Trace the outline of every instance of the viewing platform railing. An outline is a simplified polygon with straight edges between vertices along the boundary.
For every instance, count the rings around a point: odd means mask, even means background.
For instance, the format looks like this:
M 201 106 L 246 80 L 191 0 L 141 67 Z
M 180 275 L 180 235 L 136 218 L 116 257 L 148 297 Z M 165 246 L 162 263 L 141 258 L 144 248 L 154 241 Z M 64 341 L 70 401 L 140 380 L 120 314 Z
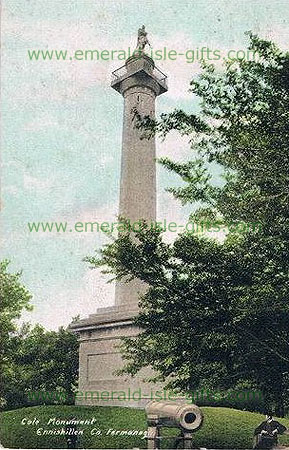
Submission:
M 112 83 L 116 83 L 118 81 L 128 73 L 126 65 L 124 65 L 112 72 L 112 77 L 111 81 Z M 167 77 L 159 68 L 155 67 L 154 67 L 152 71 L 152 75 L 156 78 L 158 82 L 164 86 L 167 90 Z

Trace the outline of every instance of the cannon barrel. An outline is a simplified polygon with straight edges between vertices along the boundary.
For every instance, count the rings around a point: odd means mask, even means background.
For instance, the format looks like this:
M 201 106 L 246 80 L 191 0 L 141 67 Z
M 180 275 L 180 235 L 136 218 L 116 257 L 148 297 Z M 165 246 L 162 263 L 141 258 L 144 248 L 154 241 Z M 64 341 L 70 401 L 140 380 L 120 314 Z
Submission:
M 197 405 L 191 404 L 185 404 L 182 402 L 173 402 L 157 401 L 153 401 L 148 403 L 145 409 L 149 420 L 156 420 L 159 425 L 169 427 L 180 427 L 184 430 L 190 432 L 198 430 L 202 425 L 203 420 L 203 416 L 202 412 Z

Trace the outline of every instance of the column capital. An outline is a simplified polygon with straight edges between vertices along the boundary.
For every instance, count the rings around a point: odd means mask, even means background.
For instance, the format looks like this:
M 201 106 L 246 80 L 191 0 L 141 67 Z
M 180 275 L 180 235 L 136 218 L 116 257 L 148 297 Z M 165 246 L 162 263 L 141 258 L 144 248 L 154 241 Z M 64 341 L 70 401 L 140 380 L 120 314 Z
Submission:
M 125 65 L 116 70 L 112 74 L 112 79 L 111 86 L 117 91 L 124 95 L 126 90 L 136 86 L 140 88 L 145 87 L 152 90 L 156 96 L 160 95 L 168 90 L 167 85 L 167 76 L 156 67 L 152 58 L 143 53 L 139 55 L 134 55 L 126 60 Z

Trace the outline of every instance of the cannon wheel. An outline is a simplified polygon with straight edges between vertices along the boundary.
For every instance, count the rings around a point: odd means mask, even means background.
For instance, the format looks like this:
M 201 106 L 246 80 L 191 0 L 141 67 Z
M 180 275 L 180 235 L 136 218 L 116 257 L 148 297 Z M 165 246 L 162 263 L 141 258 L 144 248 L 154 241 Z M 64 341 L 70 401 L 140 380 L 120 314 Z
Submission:
M 183 449 L 194 448 L 193 445 L 192 441 L 186 443 L 186 445 L 185 446 L 184 435 L 182 432 L 174 439 L 172 447 L 174 449 Z

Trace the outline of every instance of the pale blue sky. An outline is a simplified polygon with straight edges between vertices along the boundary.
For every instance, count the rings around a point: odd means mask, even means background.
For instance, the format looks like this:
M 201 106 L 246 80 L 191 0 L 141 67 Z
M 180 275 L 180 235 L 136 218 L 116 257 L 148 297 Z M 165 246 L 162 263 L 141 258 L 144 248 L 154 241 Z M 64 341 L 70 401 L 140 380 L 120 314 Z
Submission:
M 121 147 L 122 99 L 110 86 L 110 72 L 123 64 L 117 61 L 59 61 L 31 62 L 27 56 L 27 49 L 110 49 L 126 49 L 128 45 L 135 46 L 137 29 L 145 23 L 154 50 L 165 46 L 180 51 L 205 46 L 226 52 L 230 48 L 246 48 L 245 31 L 251 30 L 276 41 L 284 48 L 288 48 L 289 14 L 288 1 L 273 0 L 147 0 L 88 0 L 84 1 L 58 0 L 4 0 L 2 19 L 3 64 L 2 83 L 2 145 L 3 149 L 2 192 L 3 203 L 2 218 L 2 255 L 12 260 L 11 270 L 23 269 L 23 280 L 33 294 L 34 312 L 24 316 L 52 328 L 68 324 L 72 316 L 93 314 L 97 307 L 113 304 L 113 286 L 107 286 L 99 271 L 90 271 L 82 259 L 105 241 L 99 234 L 30 234 L 27 227 L 28 221 L 100 221 L 113 220 L 117 213 Z M 182 57 L 176 61 L 159 61 L 159 66 L 168 74 L 169 92 L 157 99 L 157 113 L 181 107 L 194 112 L 198 106 L 195 98 L 187 93 L 189 79 L 199 71 L 198 64 L 189 64 Z M 158 167 L 158 216 L 169 220 L 184 221 L 187 214 L 163 189 L 175 180 Z M 173 135 L 167 142 L 158 144 L 158 155 L 168 155 L 179 159 L 188 158 L 189 148 L 185 140 Z

